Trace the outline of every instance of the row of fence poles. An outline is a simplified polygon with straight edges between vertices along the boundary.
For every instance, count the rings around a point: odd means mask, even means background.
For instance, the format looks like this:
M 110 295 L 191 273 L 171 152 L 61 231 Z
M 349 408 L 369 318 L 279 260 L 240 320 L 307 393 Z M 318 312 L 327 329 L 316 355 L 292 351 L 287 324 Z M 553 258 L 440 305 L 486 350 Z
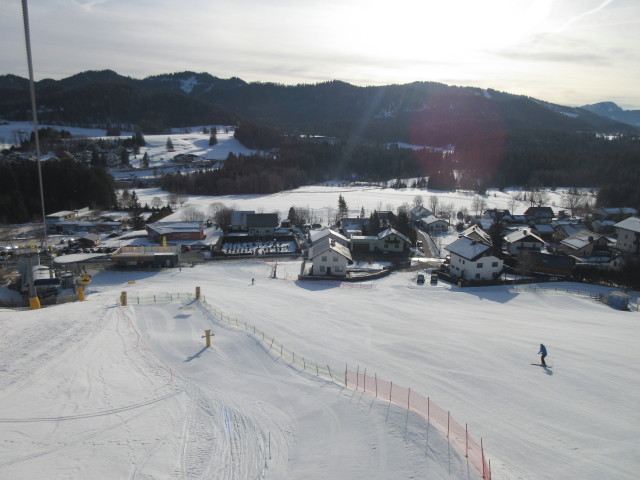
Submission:
M 414 392 L 412 396 L 411 388 L 407 389 L 406 401 L 402 398 L 394 398 L 394 385 L 391 381 L 383 383 L 389 383 L 388 396 L 388 401 L 415 413 L 426 419 L 429 425 L 433 425 L 445 434 L 449 444 L 452 433 L 452 427 L 456 426 L 456 432 L 460 433 L 461 426 L 454 421 L 449 411 L 446 411 L 446 427 L 442 420 L 434 422 L 431 414 L 432 406 L 430 399 Z M 470 439 L 467 422 L 464 426 L 464 441 L 462 445 L 459 435 L 454 435 L 454 445 L 463 453 L 465 458 L 470 459 L 472 464 L 482 475 L 482 479 L 491 480 L 490 460 L 485 457 L 482 437 L 480 441 L 479 451 L 470 448 Z M 349 374 L 348 365 L 345 364 L 345 387 L 371 394 L 377 398 L 385 398 L 388 393 L 379 392 L 379 380 L 375 372 L 373 378 L 373 386 L 369 385 L 367 390 L 367 373 L 365 368 L 362 374 L 358 365 L 355 374 L 355 384 L 349 384 Z M 413 397 L 419 406 L 421 399 L 426 400 L 426 412 L 418 406 L 413 409 L 411 407 Z M 426 448 L 428 452 L 429 435 L 427 429 Z M 476 451 L 479 457 L 470 456 L 470 451 Z M 396 386 L 396 391 L 402 392 L 403 388 Z M 445 411 L 434 404 L 435 410 Z M 362 375 L 362 384 L 359 382 Z

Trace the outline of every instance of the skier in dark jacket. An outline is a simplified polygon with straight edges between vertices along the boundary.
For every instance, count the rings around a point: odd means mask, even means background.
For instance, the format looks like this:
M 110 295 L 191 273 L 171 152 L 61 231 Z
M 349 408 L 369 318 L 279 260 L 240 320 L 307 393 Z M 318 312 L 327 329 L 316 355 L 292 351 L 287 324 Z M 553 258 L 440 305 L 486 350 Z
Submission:
M 541 342 L 540 347 L 540 351 L 537 353 L 541 355 L 541 362 L 542 366 L 546 366 L 545 359 L 545 358 L 547 355 L 547 351 L 545 346 Z

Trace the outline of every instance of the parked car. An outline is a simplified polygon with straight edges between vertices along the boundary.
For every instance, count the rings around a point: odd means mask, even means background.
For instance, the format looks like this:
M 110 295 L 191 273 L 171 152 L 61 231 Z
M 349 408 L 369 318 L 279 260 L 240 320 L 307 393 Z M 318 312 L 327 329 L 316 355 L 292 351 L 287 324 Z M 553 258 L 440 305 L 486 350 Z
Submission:
M 425 278 L 424 274 L 418 274 L 417 279 L 417 283 L 420 284 L 424 284 L 425 280 Z
M 430 281 L 431 285 L 437 285 L 438 281 L 438 277 L 436 273 L 432 273 L 431 276 Z

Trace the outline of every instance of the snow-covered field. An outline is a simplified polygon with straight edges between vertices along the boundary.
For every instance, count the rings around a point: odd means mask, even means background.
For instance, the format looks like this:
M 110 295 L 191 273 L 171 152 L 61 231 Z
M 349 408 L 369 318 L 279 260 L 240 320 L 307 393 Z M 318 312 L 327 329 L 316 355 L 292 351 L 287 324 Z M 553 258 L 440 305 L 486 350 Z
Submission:
M 146 145 L 140 148 L 140 154 L 130 159 L 130 164 L 133 169 L 128 169 L 124 171 L 112 170 L 112 174 L 116 178 L 135 176 L 140 177 L 151 176 L 153 167 L 161 167 L 171 165 L 172 158 L 179 154 L 192 154 L 206 160 L 225 160 L 230 153 L 239 154 L 252 154 L 253 150 L 247 148 L 233 137 L 234 131 L 232 127 L 218 125 L 217 144 L 209 147 L 209 133 L 202 133 L 204 127 L 209 130 L 210 126 L 197 126 L 193 127 L 172 129 L 171 134 L 145 135 Z M 29 122 L 5 122 L 5 124 L 0 123 L 0 149 L 19 144 L 21 139 L 27 138 L 33 130 L 33 125 Z M 107 138 L 104 129 L 41 125 L 40 128 L 50 127 L 67 130 L 75 137 Z M 141 159 L 146 152 L 150 161 L 150 169 L 141 169 Z M 174 148 L 172 152 L 167 151 L 167 142 L 170 138 Z M 133 132 L 122 132 L 122 136 L 131 137 Z M 50 152 L 42 152 L 44 158 L 48 158 Z
M 253 337 L 220 323 L 198 304 L 181 299 L 170 304 L 116 307 L 120 292 L 127 291 L 130 299 L 161 292 L 193 292 L 200 285 L 207 302 L 242 322 L 249 322 L 302 356 L 337 368 L 358 367 L 430 398 L 468 427 L 476 440 L 482 437 L 495 479 L 635 479 L 639 470 L 640 418 L 636 412 L 640 389 L 637 381 L 639 312 L 619 312 L 586 297 L 558 292 L 517 293 L 502 287 L 461 289 L 445 284 L 416 286 L 416 272 L 400 272 L 372 283 L 372 289 L 333 288 L 330 284 L 283 280 L 299 271 L 299 262 L 278 263 L 279 280 L 268 278 L 272 266 L 259 262 L 234 262 L 155 272 L 103 272 L 94 276 L 85 302 L 51 307 L 36 311 L 0 311 L 0 478 L 340 478 L 461 478 L 478 479 L 477 473 L 432 428 L 427 449 L 425 421 L 401 409 L 297 371 L 272 356 Z M 548 369 L 534 366 L 540 341 L 549 348 Z M 203 330 L 213 329 L 213 349 L 203 349 Z

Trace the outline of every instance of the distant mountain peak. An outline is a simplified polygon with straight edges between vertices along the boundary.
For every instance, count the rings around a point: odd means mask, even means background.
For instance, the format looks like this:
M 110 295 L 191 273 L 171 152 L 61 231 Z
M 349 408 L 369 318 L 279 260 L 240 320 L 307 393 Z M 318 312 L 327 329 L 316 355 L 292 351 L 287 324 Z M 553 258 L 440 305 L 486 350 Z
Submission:
M 581 106 L 581 108 L 603 117 L 635 126 L 640 126 L 640 110 L 624 110 L 615 103 L 610 101 L 602 102 L 594 104 Z
M 595 113 L 598 111 L 619 112 L 625 111 L 615 103 L 610 101 L 606 101 L 604 102 L 600 102 L 595 104 L 585 105 L 582 108 L 586 109 Z

